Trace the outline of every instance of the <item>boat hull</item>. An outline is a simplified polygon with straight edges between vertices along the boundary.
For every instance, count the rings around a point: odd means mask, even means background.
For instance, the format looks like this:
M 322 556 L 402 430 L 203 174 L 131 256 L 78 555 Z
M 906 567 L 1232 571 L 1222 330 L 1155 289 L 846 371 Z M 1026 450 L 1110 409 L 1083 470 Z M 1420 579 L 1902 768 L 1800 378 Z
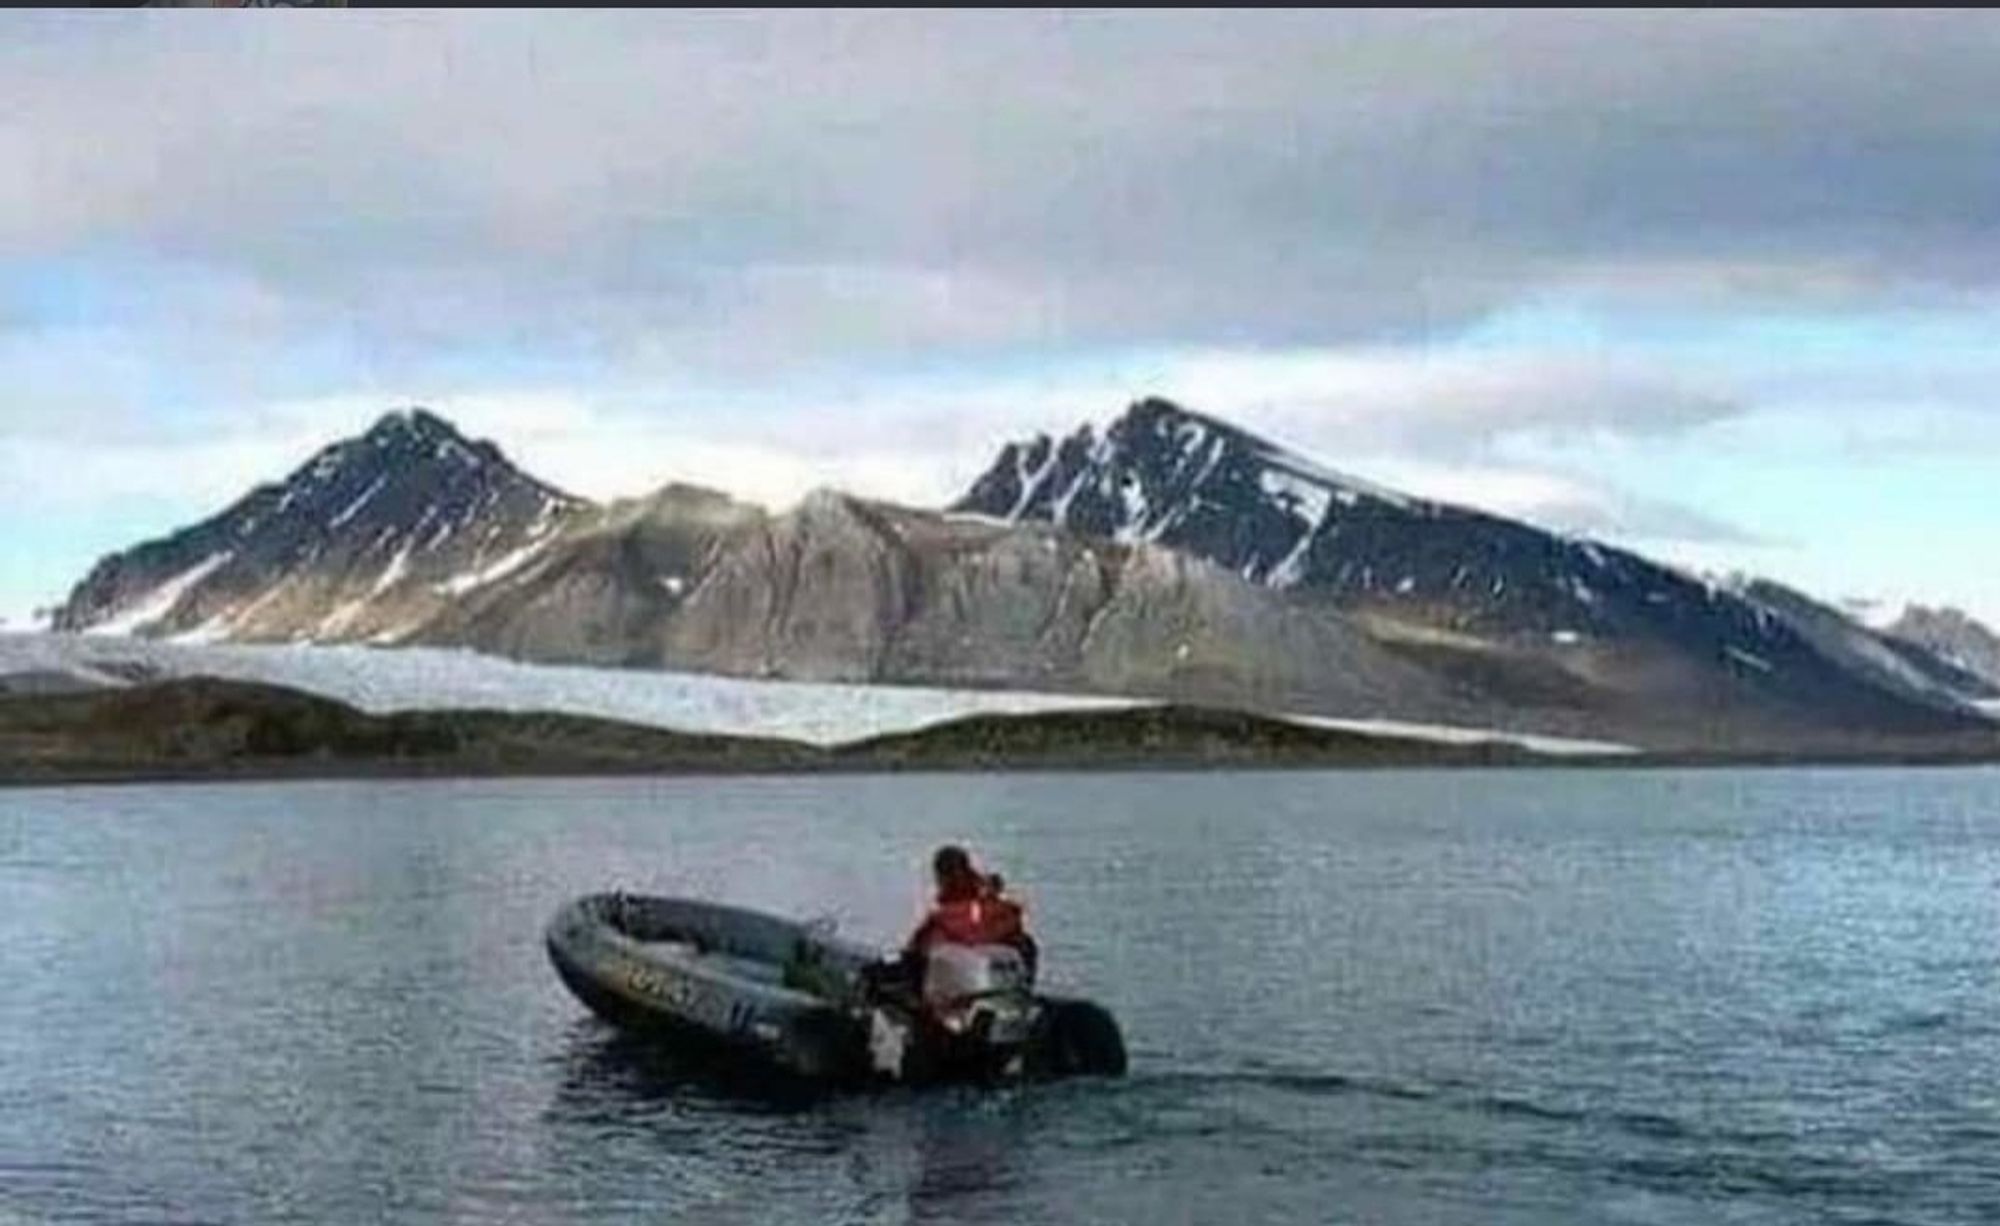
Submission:
M 820 1081 L 851 1081 L 867 1076 L 867 1035 L 857 1018 L 833 1001 L 784 983 L 779 972 L 803 941 L 838 972 L 865 964 L 868 953 L 816 937 L 807 927 L 746 910 L 687 900 L 595 894 L 570 903 L 554 917 L 545 935 L 549 957 L 563 983 L 592 1011 L 623 1028 L 664 1032 L 726 1046 L 788 1073 Z M 745 968 L 771 968 L 764 975 Z
M 692 900 L 600 893 L 575 900 L 558 911 L 544 934 L 548 956 L 565 986 L 590 1010 L 624 1029 L 672 1036 L 683 1042 L 713 1046 L 784 1075 L 822 1084 L 859 1085 L 878 1079 L 871 1050 L 865 970 L 880 961 L 876 950 L 830 938 L 803 924 L 748 910 Z M 1117 1075 L 1125 1071 L 1123 1039 L 1110 1015 L 1089 1002 L 1039 997 L 1039 1026 L 1018 1059 L 994 1062 L 933 1034 L 905 1076 L 920 1081 L 987 1079 L 1002 1065 L 1035 1080 L 1086 1073 Z

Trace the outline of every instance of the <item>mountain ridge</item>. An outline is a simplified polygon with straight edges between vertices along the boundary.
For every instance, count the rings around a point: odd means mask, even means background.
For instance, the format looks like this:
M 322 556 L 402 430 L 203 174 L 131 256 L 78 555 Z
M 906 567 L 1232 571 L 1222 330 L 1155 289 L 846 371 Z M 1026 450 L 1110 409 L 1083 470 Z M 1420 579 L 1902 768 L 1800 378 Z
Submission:
M 1412 498 L 1326 467 L 1221 420 L 1155 398 L 1136 402 L 1106 428 L 1009 442 L 963 496 L 939 513 L 818 489 L 781 515 L 684 482 L 605 505 L 575 497 L 524 473 L 498 450 L 420 408 L 391 413 L 204 521 L 100 560 L 58 612 L 58 629 L 201 639 L 464 646 L 529 659 L 809 680 L 1062 690 L 1347 718 L 1387 717 L 1587 736 L 1604 727 L 1651 746 L 1790 743 L 1871 730 L 1897 736 L 1964 730 L 1984 684 L 1916 642 L 1891 641 L 1802 595 L 1702 581 L 1628 551 L 1442 502 Z
M 1890 704 L 1964 711 L 1969 697 L 1890 668 L 1856 668 L 1855 661 L 1827 659 L 1827 635 L 1816 636 L 1800 609 L 1776 607 L 1730 585 L 1704 581 L 1620 547 L 1575 538 L 1454 504 L 1411 498 L 1340 473 L 1240 429 L 1158 398 L 1138 401 L 1101 433 L 1087 423 L 1058 444 L 1043 435 L 1008 444 L 950 509 L 1016 522 L 1039 521 L 1106 540 L 1146 540 L 1209 559 L 1249 581 L 1327 601 L 1344 612 L 1395 627 L 1572 660 L 1597 671 L 1622 670 L 1639 689 L 1648 684 L 1636 675 L 1674 660 L 1691 685 L 1700 674 L 1729 674 L 1763 700 L 1846 709 L 1856 719 L 1878 718 Z M 1715 685 L 1683 689 L 1684 701 Z

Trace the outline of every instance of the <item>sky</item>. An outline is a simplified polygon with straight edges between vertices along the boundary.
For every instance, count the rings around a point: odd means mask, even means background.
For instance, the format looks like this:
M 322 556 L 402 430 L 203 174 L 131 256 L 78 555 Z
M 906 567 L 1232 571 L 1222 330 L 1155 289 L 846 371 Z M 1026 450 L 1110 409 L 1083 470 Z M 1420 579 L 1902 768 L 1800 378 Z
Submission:
M 929 506 L 962 491 L 1007 439 L 1110 420 L 1134 398 L 1164 394 L 1374 481 L 1630 546 L 1693 569 L 1764 574 L 1828 598 L 1955 605 L 2000 622 L 2000 72 L 2000 20 L 1980 12 L 1197 12 L 746 13 L 97 10 L 0 13 L 0 614 L 14 623 L 63 594 L 98 556 L 196 520 L 397 406 L 429 405 L 558 486 L 601 499 L 686 479 L 781 508 L 818 485 Z

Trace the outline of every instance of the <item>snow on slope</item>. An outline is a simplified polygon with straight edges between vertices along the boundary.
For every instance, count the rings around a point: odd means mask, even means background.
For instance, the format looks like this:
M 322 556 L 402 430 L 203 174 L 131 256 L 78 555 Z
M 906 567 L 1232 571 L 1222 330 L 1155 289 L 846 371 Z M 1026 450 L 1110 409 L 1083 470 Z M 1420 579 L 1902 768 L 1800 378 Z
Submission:
M 116 677 L 169 678 L 202 675 L 285 686 L 330 697 L 370 712 L 435 708 L 479 708 L 588 715 L 691 732 L 782 737 L 825 745 L 913 729 L 970 714 L 1143 707 L 1149 700 L 1086 695 L 751 680 L 689 673 L 526 664 L 461 650 L 288 645 L 202 645 L 64 634 L 0 635 L 0 675 L 49 670 L 109 680 Z M 1453 743 L 1496 738 L 1546 753 L 1591 754 L 1630 752 L 1629 746 L 1388 721 L 1298 718 L 1302 722 L 1372 734 Z
M 1853 620 L 1871 631 L 1886 632 L 1896 624 L 1909 606 L 1909 602 L 1899 599 L 1883 599 L 1871 597 L 1848 597 L 1837 602 L 1839 608 Z
M 1284 717 L 1291 722 L 1359 734 L 1460 745 L 1499 741 L 1540 753 L 1558 756 L 1595 756 L 1624 755 L 1638 752 L 1635 747 L 1615 742 L 1508 733 L 1482 729 L 1381 719 L 1351 719 L 1293 715 Z
M 95 635 L 126 635 L 145 628 L 171 612 L 189 590 L 233 557 L 230 551 L 219 551 L 185 571 L 166 580 L 128 608 L 120 610 L 109 619 L 91 626 L 86 632 Z
M 483 587 L 518 571 L 534 559 L 555 538 L 542 535 L 470 573 L 459 575 L 439 585 L 439 590 L 451 595 L 461 595 L 476 588 Z

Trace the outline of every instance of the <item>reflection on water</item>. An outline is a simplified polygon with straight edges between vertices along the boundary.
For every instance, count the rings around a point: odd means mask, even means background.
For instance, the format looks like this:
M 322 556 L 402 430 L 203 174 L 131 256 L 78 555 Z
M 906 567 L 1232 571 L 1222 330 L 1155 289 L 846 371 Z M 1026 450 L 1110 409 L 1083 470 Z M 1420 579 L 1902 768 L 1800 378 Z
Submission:
M 600 1110 L 613 1101 L 643 1105 L 670 1102 L 705 1103 L 726 1111 L 783 1113 L 808 1111 L 833 1096 L 801 1080 L 768 1075 L 756 1065 L 730 1060 L 724 1051 L 693 1046 L 673 1037 L 625 1031 L 590 1016 L 579 1016 L 565 1031 L 558 1060 L 562 1068 L 555 1109 Z
M 776 1080 L 659 1036 L 627 1034 L 595 1019 L 580 1019 L 565 1033 L 560 1076 L 544 1119 L 553 1134 L 576 1129 L 595 1140 L 622 1136 L 657 1150 L 653 1161 L 666 1167 L 710 1144 L 709 1127 L 726 1126 L 732 1147 L 748 1160 L 742 1171 L 751 1182 L 790 1177 L 803 1157 L 831 1161 L 823 1194 L 878 1216 L 899 1196 L 910 1221 L 967 1221 L 968 1205 L 1019 1188 L 1035 1114 L 1030 1091 L 961 1089 L 918 1092 L 892 1087 L 838 1095 L 786 1080 Z M 761 1170 L 757 1157 L 792 1170 Z

